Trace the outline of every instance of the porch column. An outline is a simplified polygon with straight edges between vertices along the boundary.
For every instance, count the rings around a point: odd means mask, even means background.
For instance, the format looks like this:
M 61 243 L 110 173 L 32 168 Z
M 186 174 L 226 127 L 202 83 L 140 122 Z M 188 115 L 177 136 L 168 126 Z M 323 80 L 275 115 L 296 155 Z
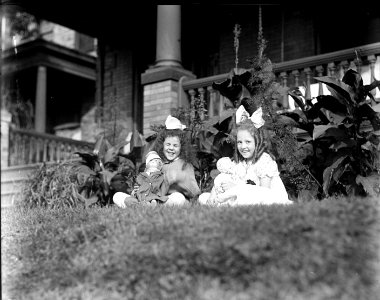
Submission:
M 179 82 L 182 77 L 181 83 L 185 78 L 192 79 L 196 77 L 193 73 L 183 68 L 181 62 L 181 5 L 157 5 L 157 27 L 156 50 L 156 60 L 154 65 L 144 72 L 141 76 L 141 82 L 144 87 L 143 131 L 145 138 L 154 132 L 150 132 L 150 125 L 163 125 L 168 115 L 181 105 L 179 100 L 180 90 L 183 88 Z
M 12 116 L 5 108 L 2 108 L 1 111 L 1 167 L 7 167 L 9 164 L 9 133 Z
M 158 5 L 157 10 L 157 27 L 156 50 L 156 66 L 172 66 L 181 67 L 181 5 Z
M 45 66 L 40 66 L 38 67 L 37 76 L 36 97 L 35 116 L 35 130 L 38 132 L 45 133 L 46 131 L 46 101 L 47 79 L 47 70 Z

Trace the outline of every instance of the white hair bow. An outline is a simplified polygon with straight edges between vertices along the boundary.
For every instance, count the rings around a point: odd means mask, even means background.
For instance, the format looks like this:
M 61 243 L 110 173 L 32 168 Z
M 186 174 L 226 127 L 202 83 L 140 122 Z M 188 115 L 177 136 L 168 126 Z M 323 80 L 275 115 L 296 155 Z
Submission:
M 182 130 L 186 128 L 186 125 L 183 125 L 180 121 L 180 120 L 170 115 L 166 118 L 165 125 L 166 129 L 178 129 Z
M 256 128 L 259 128 L 263 126 L 265 122 L 265 121 L 262 116 L 263 114 L 262 107 L 258 108 L 255 112 L 254 111 L 250 117 L 249 114 L 245 109 L 243 105 L 240 105 L 236 112 L 236 124 L 240 124 L 243 121 L 247 119 L 250 119 L 253 123 Z

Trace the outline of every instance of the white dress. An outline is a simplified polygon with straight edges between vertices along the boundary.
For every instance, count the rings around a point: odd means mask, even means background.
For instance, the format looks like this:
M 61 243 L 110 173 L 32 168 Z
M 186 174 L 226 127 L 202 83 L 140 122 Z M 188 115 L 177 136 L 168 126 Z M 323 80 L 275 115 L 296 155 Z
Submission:
M 257 162 L 253 164 L 244 161 L 236 163 L 236 171 L 241 180 L 245 182 L 250 180 L 256 183 L 256 185 L 248 184 L 239 184 L 232 188 L 237 195 L 237 199 L 234 201 L 230 201 L 226 204 L 233 206 L 240 205 L 269 204 L 289 204 L 294 203 L 289 200 L 285 187 L 280 177 L 277 164 L 268 153 L 264 152 Z M 260 179 L 265 177 L 271 178 L 271 183 L 270 188 L 259 186 Z
M 238 178 L 238 182 L 235 186 L 228 190 L 228 194 L 236 194 L 236 199 L 217 204 L 217 206 L 228 206 L 251 205 L 262 204 L 266 205 L 273 204 L 292 204 L 293 202 L 289 200 L 285 187 L 280 177 L 277 164 L 268 153 L 263 153 L 259 160 L 254 164 L 243 161 L 235 164 L 235 173 Z M 265 177 L 271 178 L 271 183 L 270 188 L 259 186 L 260 180 Z M 210 193 L 204 193 L 199 199 L 201 204 L 208 204 L 207 200 Z M 247 180 L 253 181 L 257 185 L 247 184 Z

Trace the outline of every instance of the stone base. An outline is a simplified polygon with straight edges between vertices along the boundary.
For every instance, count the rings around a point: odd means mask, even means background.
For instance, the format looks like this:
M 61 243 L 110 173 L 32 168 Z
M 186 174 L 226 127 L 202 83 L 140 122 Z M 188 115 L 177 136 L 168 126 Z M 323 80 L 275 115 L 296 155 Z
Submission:
M 154 67 L 145 71 L 146 72 L 141 75 L 141 83 L 144 85 L 169 80 L 179 81 L 181 77 L 185 76 L 189 78 L 190 79 L 195 79 L 196 77 L 193 73 L 189 71 L 182 68 L 169 66 L 171 67 L 163 66 L 165 67 Z
M 163 125 L 168 115 L 180 106 L 179 99 L 179 89 L 180 87 L 179 82 L 181 78 L 185 76 L 189 79 L 193 79 L 197 77 L 189 71 L 182 68 L 170 66 L 170 67 L 163 66 L 161 67 L 156 67 L 146 70 L 146 72 L 141 75 L 142 84 L 144 85 L 144 98 L 143 127 L 144 136 L 147 137 L 153 133 L 150 129 L 150 125 Z

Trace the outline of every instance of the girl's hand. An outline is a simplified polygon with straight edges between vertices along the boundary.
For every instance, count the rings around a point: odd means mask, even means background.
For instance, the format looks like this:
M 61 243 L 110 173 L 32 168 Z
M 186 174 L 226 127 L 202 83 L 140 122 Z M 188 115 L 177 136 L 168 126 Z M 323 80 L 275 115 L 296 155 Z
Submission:
M 226 191 L 235 186 L 236 185 L 232 182 L 225 182 L 221 184 L 221 186 L 222 192 Z

